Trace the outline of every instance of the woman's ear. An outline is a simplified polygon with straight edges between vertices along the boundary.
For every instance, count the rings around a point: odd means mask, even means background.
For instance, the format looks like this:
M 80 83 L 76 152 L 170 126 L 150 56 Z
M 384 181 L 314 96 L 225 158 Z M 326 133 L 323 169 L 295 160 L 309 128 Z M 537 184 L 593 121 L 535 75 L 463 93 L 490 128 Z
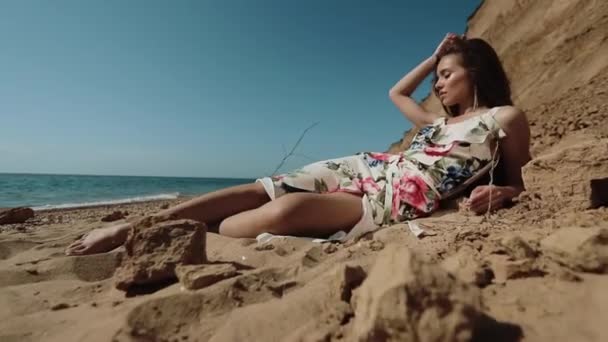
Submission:
M 470 82 L 474 85 L 476 83 L 477 75 L 477 70 L 474 68 L 472 67 L 467 69 L 469 77 Z

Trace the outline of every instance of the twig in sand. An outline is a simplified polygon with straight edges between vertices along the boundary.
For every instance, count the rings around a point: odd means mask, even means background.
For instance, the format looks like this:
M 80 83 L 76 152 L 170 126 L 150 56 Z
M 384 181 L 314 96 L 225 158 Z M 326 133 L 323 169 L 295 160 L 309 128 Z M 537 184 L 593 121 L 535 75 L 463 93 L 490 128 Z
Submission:
M 294 152 L 304 137 L 307 132 L 315 126 L 319 124 L 319 122 L 315 122 L 304 130 L 295 144 L 287 155 L 285 155 L 279 164 L 271 174 L 271 176 L 274 176 L 279 169 L 283 166 L 286 161 L 290 156 L 294 155 Z

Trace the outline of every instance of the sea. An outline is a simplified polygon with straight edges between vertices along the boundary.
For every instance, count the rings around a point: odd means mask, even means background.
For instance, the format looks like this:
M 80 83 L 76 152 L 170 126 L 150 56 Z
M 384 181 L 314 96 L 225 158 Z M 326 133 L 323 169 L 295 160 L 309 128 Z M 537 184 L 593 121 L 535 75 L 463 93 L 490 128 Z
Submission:
M 209 178 L 122 176 L 76 175 L 0 173 L 0 208 L 18 207 L 23 206 L 38 210 L 117 204 L 169 199 L 175 199 L 181 196 L 194 196 L 232 186 L 253 182 L 256 179 L 234 178 Z

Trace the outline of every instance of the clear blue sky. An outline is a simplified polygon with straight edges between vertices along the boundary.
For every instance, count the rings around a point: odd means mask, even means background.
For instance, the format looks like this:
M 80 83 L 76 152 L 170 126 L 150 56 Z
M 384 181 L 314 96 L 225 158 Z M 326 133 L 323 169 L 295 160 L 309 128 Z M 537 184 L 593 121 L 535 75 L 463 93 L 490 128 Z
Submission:
M 0 7 L 0 172 L 139 175 L 252 178 L 270 174 L 307 126 L 319 122 L 305 137 L 294 158 L 289 159 L 282 172 L 311 162 L 353 154 L 359 151 L 384 151 L 411 125 L 387 98 L 389 88 L 404 74 L 432 53 L 446 32 L 464 33 L 467 19 L 481 0 L 406 1 L 320 0 L 230 0 L 166 1 L 144 0 L 79 1 L 7 0 Z M 428 78 L 414 94 L 419 101 L 429 92 L 430 82 Z

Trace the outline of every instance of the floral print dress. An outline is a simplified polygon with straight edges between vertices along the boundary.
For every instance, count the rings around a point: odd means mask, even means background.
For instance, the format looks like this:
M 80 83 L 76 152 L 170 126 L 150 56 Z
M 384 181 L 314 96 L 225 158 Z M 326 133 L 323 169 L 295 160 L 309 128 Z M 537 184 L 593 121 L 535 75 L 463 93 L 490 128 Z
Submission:
M 351 156 L 312 163 L 294 171 L 275 176 L 258 179 L 264 186 L 272 200 L 289 192 L 302 191 L 322 193 L 347 192 L 361 196 L 364 215 L 343 240 L 386 226 L 429 215 L 438 208 L 439 200 L 478 173 L 491 162 L 493 149 L 496 140 L 506 135 L 493 117 L 500 107 L 495 107 L 482 114 L 449 125 L 445 117 L 438 118 L 434 123 L 421 129 L 414 138 L 408 150 L 395 154 L 368 152 L 361 152 Z

